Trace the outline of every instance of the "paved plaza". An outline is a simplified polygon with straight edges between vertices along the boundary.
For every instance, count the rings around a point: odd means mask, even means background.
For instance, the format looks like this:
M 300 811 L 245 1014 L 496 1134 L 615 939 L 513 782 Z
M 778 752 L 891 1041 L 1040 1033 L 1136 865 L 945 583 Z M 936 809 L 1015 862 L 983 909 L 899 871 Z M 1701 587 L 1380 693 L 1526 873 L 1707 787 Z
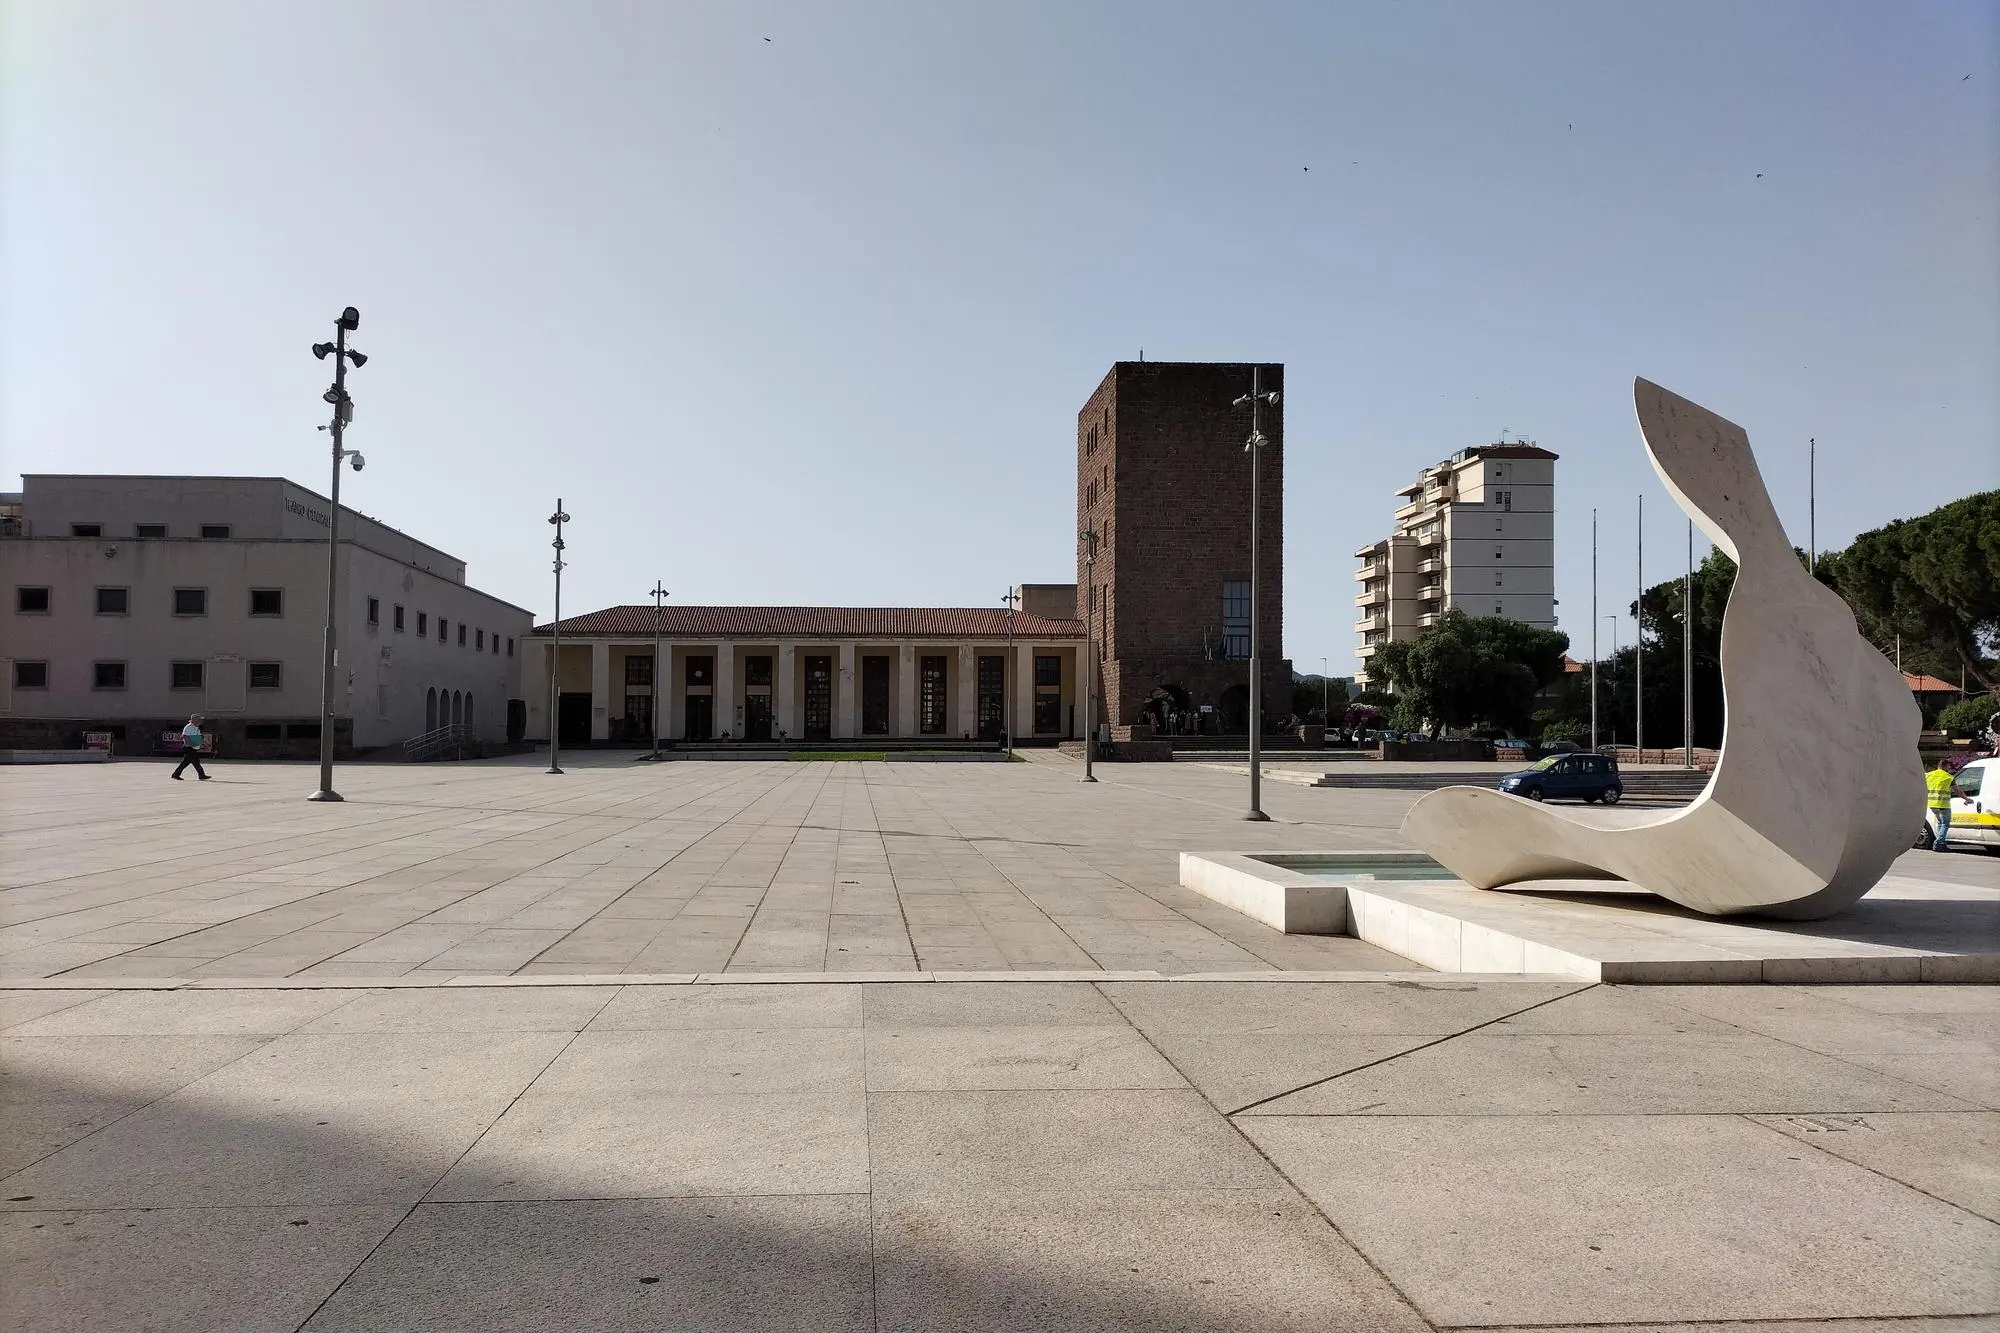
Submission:
M 159 764 L 0 769 L 5 854 L 0 943 L 15 986 L 0 994 L 0 1327 L 13 1330 L 1123 1330 L 1724 1329 L 1736 1333 L 1958 1333 L 2000 1325 L 2000 987 L 1630 987 L 1435 973 L 1351 939 L 1283 938 L 1175 885 L 1178 850 L 1389 847 L 1413 793 L 1270 788 L 1271 825 L 1241 823 L 1242 779 L 1196 765 L 1112 768 L 1083 788 L 1072 764 L 673 763 L 654 767 L 599 753 L 550 778 L 531 762 L 342 768 L 343 805 L 308 804 L 309 767 L 218 764 L 213 783 L 170 783 Z M 1897 871 L 1993 885 L 2000 859 L 1912 854 Z

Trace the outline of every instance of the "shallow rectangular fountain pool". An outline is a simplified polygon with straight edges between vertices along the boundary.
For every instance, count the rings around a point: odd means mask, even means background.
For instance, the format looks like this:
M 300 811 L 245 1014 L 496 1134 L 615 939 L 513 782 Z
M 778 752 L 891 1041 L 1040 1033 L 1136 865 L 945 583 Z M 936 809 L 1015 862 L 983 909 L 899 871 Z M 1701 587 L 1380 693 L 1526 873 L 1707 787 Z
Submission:
M 1417 853 L 1394 851 L 1374 852 L 1271 854 L 1255 855 L 1253 859 L 1329 883 L 1343 883 L 1361 879 L 1384 881 L 1452 881 L 1456 879 L 1452 872 L 1430 857 Z

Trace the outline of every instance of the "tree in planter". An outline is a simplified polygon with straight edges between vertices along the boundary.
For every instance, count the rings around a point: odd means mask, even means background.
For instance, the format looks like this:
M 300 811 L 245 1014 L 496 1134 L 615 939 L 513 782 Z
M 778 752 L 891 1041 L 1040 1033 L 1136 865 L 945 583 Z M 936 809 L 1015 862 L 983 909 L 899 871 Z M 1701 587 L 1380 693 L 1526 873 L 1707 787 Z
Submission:
M 1393 687 L 1396 701 L 1390 724 L 1404 730 L 1434 722 L 1457 729 L 1485 721 L 1516 735 L 1527 728 L 1538 691 L 1563 675 L 1563 656 L 1569 644 L 1567 635 L 1499 617 L 1473 617 L 1455 608 L 1414 639 L 1383 644 L 1370 662 L 1371 675 L 1379 671 Z
M 1972 695 L 1956 701 L 1940 709 L 1937 715 L 1937 727 L 1953 737 L 1979 739 L 1985 738 L 1990 721 L 1995 714 L 2000 712 L 2000 699 L 1992 695 Z

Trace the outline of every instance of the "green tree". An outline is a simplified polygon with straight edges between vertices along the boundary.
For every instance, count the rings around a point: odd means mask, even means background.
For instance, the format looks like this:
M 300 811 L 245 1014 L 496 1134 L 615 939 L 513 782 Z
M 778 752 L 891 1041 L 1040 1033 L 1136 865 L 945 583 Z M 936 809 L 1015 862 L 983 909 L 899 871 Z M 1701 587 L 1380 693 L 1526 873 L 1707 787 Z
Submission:
M 1386 642 L 1370 661 L 1371 678 L 1379 672 L 1392 685 L 1398 702 L 1391 722 L 1434 722 L 1458 729 L 1484 722 L 1518 734 L 1528 727 L 1538 691 L 1562 675 L 1562 661 L 1569 642 L 1565 634 L 1500 617 L 1474 617 L 1454 609 L 1412 640 Z
M 1936 721 L 1938 728 L 1955 737 L 1970 737 L 1976 739 L 1984 736 L 1991 719 L 2000 707 L 1991 695 L 1971 695 L 1954 702 L 1938 710 Z
M 2000 490 L 1972 494 L 1916 518 L 1900 520 L 1859 536 L 1844 552 L 1822 558 L 1820 568 L 1854 611 L 1862 632 L 1886 653 L 1894 655 L 1899 638 L 1905 665 L 1920 664 L 1948 679 L 1961 670 L 1989 693 L 2000 694 L 2000 671 L 1987 655 L 2000 637 Z

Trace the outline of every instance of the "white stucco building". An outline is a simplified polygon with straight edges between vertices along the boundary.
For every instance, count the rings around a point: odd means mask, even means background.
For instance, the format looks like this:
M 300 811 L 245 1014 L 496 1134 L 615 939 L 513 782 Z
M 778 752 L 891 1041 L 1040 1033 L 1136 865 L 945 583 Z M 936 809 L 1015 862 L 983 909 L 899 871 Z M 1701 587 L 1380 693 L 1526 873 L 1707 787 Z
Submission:
M 282 478 L 30 475 L 20 495 L 0 497 L 0 586 L 6 598 L 0 656 L 0 748 L 72 748 L 86 731 L 111 731 L 120 753 L 147 753 L 191 712 L 203 712 L 224 753 L 269 756 L 318 752 L 329 501 Z M 521 641 L 533 627 L 530 613 L 467 585 L 465 562 L 344 507 L 340 523 L 336 737 L 343 751 L 395 744 L 457 719 L 485 740 L 504 738 L 508 699 L 520 698 Z
M 1528 442 L 1472 446 L 1425 470 L 1414 483 L 1399 490 L 1393 534 L 1358 551 L 1357 652 L 1363 667 L 1356 680 L 1367 685 L 1369 660 L 1384 642 L 1411 639 L 1453 607 L 1473 616 L 1500 616 L 1544 628 L 1554 628 L 1553 557 L 1554 464 L 1559 455 Z
M 1070 740 L 1082 736 L 1083 623 L 1075 618 L 1076 587 L 1067 585 L 1022 585 L 1012 624 L 1003 608 L 724 607 L 683 605 L 614 607 L 561 621 L 559 736 L 565 745 L 650 738 L 655 695 L 654 633 L 659 629 L 660 737 L 666 741 L 997 740 L 1011 727 L 1017 742 Z M 549 667 L 555 644 L 554 626 L 535 628 L 523 675 L 530 739 L 549 735 Z

